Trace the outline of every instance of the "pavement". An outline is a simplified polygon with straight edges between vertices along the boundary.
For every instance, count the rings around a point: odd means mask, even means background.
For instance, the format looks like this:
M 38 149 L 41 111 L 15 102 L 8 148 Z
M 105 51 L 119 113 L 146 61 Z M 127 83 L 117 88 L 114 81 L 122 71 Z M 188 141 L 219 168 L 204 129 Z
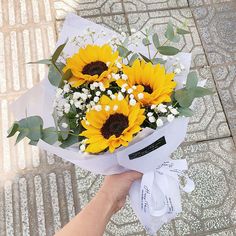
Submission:
M 183 193 L 183 212 L 172 222 L 163 226 L 157 235 L 162 236 L 181 236 L 185 235 L 210 236 L 231 236 L 236 235 L 236 152 L 235 148 L 236 140 L 236 0 L 108 0 L 0 0 L 0 141 L 0 236 L 50 236 L 64 225 L 89 202 L 99 188 L 103 178 L 83 170 L 50 154 L 28 145 L 26 141 L 14 146 L 14 139 L 6 139 L 6 132 L 13 120 L 9 105 L 12 101 L 43 79 L 46 69 L 43 65 L 28 65 L 24 63 L 48 57 L 53 51 L 63 20 L 68 12 L 73 12 L 88 19 L 116 30 L 120 28 L 125 32 L 130 33 L 132 27 L 138 30 L 152 26 L 159 32 L 164 30 L 169 20 L 178 25 L 187 20 L 192 34 L 185 36 L 178 46 L 186 52 L 193 52 L 192 69 L 197 71 L 201 79 L 208 79 L 207 86 L 212 88 L 217 93 L 199 100 L 196 109 L 196 114 L 191 119 L 186 140 L 173 155 L 174 159 L 187 158 L 190 167 L 189 174 L 194 180 L 196 184 L 196 188 L 192 194 L 187 195 Z M 105 236 L 147 235 L 127 202 L 124 208 L 112 218 L 106 229 Z

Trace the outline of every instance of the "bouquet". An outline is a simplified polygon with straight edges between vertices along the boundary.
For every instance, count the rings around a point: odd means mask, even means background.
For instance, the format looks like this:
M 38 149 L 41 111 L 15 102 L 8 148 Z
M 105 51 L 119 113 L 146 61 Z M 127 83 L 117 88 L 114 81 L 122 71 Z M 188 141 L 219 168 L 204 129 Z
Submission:
M 196 74 L 189 71 L 191 55 L 187 53 L 181 53 L 177 48 L 170 46 L 169 42 L 178 42 L 183 34 L 189 33 L 186 26 L 178 27 L 169 22 L 165 35 L 166 41 L 161 44 L 158 34 L 149 29 L 144 32 L 138 32 L 128 37 L 124 32 L 120 35 L 101 26 L 74 15 L 70 14 L 66 19 L 58 42 L 58 46 L 51 58 L 34 62 L 49 65 L 48 74 L 45 79 L 12 104 L 12 108 L 17 120 L 9 130 L 8 138 L 18 133 L 16 144 L 26 137 L 30 140 L 29 144 L 37 146 L 94 173 L 109 175 L 123 172 L 129 169 L 136 170 L 144 173 L 142 180 L 134 183 L 130 191 L 131 206 L 148 232 L 153 234 L 160 228 L 162 224 L 174 218 L 181 210 L 181 200 L 179 186 L 189 193 L 194 187 L 194 183 L 186 176 L 187 164 L 185 160 L 173 161 L 168 157 L 185 138 L 188 121 L 188 117 L 193 114 L 191 107 L 195 98 L 211 94 L 210 90 L 200 86 Z M 185 181 L 185 186 L 179 185 L 179 177 L 183 177 Z

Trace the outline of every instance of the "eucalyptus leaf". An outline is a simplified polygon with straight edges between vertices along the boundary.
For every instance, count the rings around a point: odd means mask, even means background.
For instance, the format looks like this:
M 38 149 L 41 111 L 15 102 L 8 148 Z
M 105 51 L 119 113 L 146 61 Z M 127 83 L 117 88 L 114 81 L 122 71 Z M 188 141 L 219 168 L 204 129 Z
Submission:
M 157 64 L 165 64 L 166 61 L 161 58 L 156 58 L 152 59 L 152 64 L 156 65 Z
M 178 109 L 180 117 L 181 116 L 190 117 L 194 114 L 193 112 L 190 108 L 186 108 L 180 107 Z
M 180 36 L 179 35 L 175 35 L 172 40 L 172 42 L 177 43 L 180 41 Z
M 40 64 L 51 65 L 52 63 L 51 59 L 44 59 L 34 62 L 29 62 L 26 64 Z
M 174 97 L 181 107 L 186 108 L 190 107 L 194 99 L 193 92 L 188 90 L 184 88 L 176 91 L 175 92 Z
M 69 135 L 67 139 L 62 141 L 62 143 L 60 145 L 61 148 L 66 148 L 73 145 L 74 144 L 78 143 L 79 141 L 79 137 L 78 137 L 74 135 Z
M 66 42 L 58 47 L 52 56 L 52 61 L 55 63 L 59 57 L 65 47 L 67 43 L 67 40 Z
M 131 57 L 129 61 L 129 65 L 132 66 L 132 65 L 137 58 L 139 58 L 139 55 L 136 53 L 134 53 Z
M 31 140 L 37 141 L 38 140 L 41 138 L 42 134 L 43 121 L 41 117 L 37 116 L 32 116 L 23 119 L 18 122 L 19 126 L 19 129 L 20 133 L 26 134 L 27 137 Z
M 194 90 L 194 96 L 197 97 L 202 97 L 208 95 L 212 95 L 213 94 L 212 90 L 206 88 L 200 87 L 196 87 Z
M 147 62 L 151 62 L 151 60 L 142 54 L 140 53 L 138 54 Z
M 29 145 L 36 146 L 38 143 L 38 141 L 31 140 L 29 143 Z
M 62 80 L 62 76 L 60 72 L 59 73 L 58 68 L 60 71 L 60 68 L 58 66 L 60 64 L 55 65 L 53 64 L 49 66 L 48 78 L 51 84 L 56 87 L 60 87 L 58 86 L 60 85 Z M 57 69 L 56 67 L 57 66 Z
M 144 46 L 148 46 L 151 45 L 151 44 L 148 38 L 143 38 L 142 42 Z
M 160 48 L 160 43 L 159 38 L 157 34 L 158 33 L 154 33 L 152 37 L 153 43 L 156 49 L 158 49 L 159 46 Z
M 19 125 L 17 122 L 14 122 L 14 123 L 9 129 L 7 132 L 8 132 L 8 134 L 7 138 L 14 136 L 17 131 L 18 131 Z
M 29 130 L 27 129 L 23 129 L 25 130 L 21 130 L 16 139 L 15 145 L 16 144 L 17 144 L 21 141 L 26 137 L 28 136 L 29 132 Z
M 196 88 L 198 83 L 198 79 L 197 74 L 195 71 L 193 71 L 189 73 L 187 77 L 186 86 L 187 89 L 194 88 Z
M 162 47 L 158 47 L 158 50 L 160 54 L 165 55 L 176 55 L 179 51 L 180 50 L 176 48 L 171 46 L 160 46 Z
M 55 127 L 51 127 L 44 129 L 42 133 L 42 140 L 43 140 L 48 143 L 50 144 L 54 144 L 58 139 L 58 136 L 57 131 Z
M 119 53 L 119 56 L 124 58 L 128 56 L 128 55 L 132 53 L 131 51 L 130 51 L 125 47 L 121 45 L 117 48 L 117 49 Z
M 175 35 L 174 29 L 173 25 L 171 21 L 169 21 L 167 27 L 165 34 L 165 36 L 168 40 L 172 41 Z
M 184 29 L 177 27 L 177 33 L 181 35 L 188 34 L 191 32 Z

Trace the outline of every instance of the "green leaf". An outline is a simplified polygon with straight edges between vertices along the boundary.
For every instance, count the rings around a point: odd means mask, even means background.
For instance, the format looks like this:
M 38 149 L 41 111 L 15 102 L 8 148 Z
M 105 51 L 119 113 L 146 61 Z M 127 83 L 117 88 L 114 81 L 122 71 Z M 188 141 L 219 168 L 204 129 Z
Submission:
M 29 143 L 29 145 L 31 145 L 36 146 L 38 142 L 38 141 L 31 140 Z
M 192 92 L 193 91 L 190 91 L 184 88 L 185 89 L 182 89 L 175 91 L 174 97 L 181 107 L 187 108 L 191 106 L 192 102 L 193 102 L 194 96 Z
M 197 97 L 203 97 L 207 95 L 211 95 L 214 94 L 212 90 L 206 88 L 200 87 L 196 87 L 194 90 L 194 96 Z
M 179 35 L 175 35 L 172 40 L 172 42 L 177 43 L 180 41 L 180 36 Z
M 162 47 L 158 47 L 158 50 L 160 54 L 165 55 L 176 55 L 179 51 L 180 50 L 176 48 L 171 46 L 160 46 Z
M 181 35 L 188 34 L 191 32 L 177 27 L 177 33 Z
M 193 115 L 193 111 L 189 108 L 187 108 L 179 107 L 178 110 L 180 114 L 180 116 L 191 117 Z
M 156 65 L 157 64 L 165 64 L 166 61 L 161 58 L 156 58 L 152 59 L 152 64 Z
M 42 59 L 44 60 L 40 60 L 35 62 L 30 62 L 26 64 L 42 64 L 51 65 L 52 63 L 51 59 Z
M 159 46 L 160 48 L 160 43 L 159 38 L 157 34 L 158 33 L 154 33 L 152 37 L 153 43 L 156 49 L 158 49 Z
M 172 41 L 175 35 L 174 30 L 174 29 L 173 25 L 171 21 L 169 21 L 167 27 L 167 29 L 165 33 L 165 37 L 171 41 Z
M 26 137 L 28 136 L 29 132 L 29 130 L 27 129 L 25 129 L 21 131 L 20 132 L 17 137 L 15 144 L 17 144 Z
M 55 63 L 59 57 L 67 43 L 67 40 L 66 42 L 58 47 L 52 56 L 52 61 Z
M 66 148 L 73 145 L 74 144 L 78 143 L 79 141 L 79 137 L 78 137 L 74 135 L 69 135 L 67 139 L 62 141 L 62 143 L 60 145 L 61 148 Z
M 56 87 L 60 87 L 58 86 L 60 85 L 62 80 L 62 76 L 60 72 L 56 69 L 55 65 L 50 65 L 49 67 L 48 78 L 51 84 Z
M 19 129 L 20 133 L 26 134 L 29 139 L 32 140 L 36 141 L 40 139 L 42 135 L 42 133 L 43 121 L 41 117 L 37 116 L 30 116 L 32 117 L 28 117 L 19 121 Z
M 151 44 L 148 38 L 143 38 L 142 43 L 145 45 L 143 46 L 147 46 L 151 45 Z
M 18 130 L 19 126 L 17 122 L 14 122 L 14 123 L 9 129 L 7 132 L 8 132 L 8 134 L 7 138 L 14 136 L 15 134 Z
M 198 77 L 196 72 L 194 71 L 193 71 L 189 73 L 187 77 L 186 86 L 187 89 L 194 88 L 196 88 L 198 83 Z
M 140 53 L 138 54 L 147 62 L 151 62 L 151 60 L 142 54 Z
M 119 45 L 117 49 L 119 53 L 119 56 L 124 58 L 128 56 L 128 55 L 132 53 L 132 51 L 130 51 L 126 48 L 124 46 L 120 45 L 120 47 Z
M 139 58 L 139 55 L 136 53 L 134 53 L 131 57 L 129 61 L 129 65 L 132 66 L 132 65 L 137 58 Z
M 57 131 L 55 127 L 50 127 L 45 129 L 44 128 L 42 135 L 42 140 L 43 140 L 48 143 L 50 144 L 54 144 L 57 140 L 58 142 L 58 136 Z

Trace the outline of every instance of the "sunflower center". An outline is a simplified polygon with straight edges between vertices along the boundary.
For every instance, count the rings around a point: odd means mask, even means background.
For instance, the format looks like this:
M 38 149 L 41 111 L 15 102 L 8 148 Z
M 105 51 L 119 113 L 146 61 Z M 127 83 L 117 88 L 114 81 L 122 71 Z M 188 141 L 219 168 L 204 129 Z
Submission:
M 92 76 L 95 75 L 99 75 L 99 76 L 105 71 L 109 68 L 107 66 L 104 62 L 100 61 L 95 61 L 90 63 L 85 66 L 84 67 L 82 71 L 83 74 L 87 74 Z
M 144 92 L 146 92 L 150 94 L 154 91 L 153 90 L 149 85 L 143 85 L 144 89 Z
M 111 115 L 104 124 L 101 130 L 102 135 L 107 139 L 113 135 L 114 135 L 117 137 L 119 137 L 122 133 L 128 126 L 128 117 L 122 114 L 118 113 Z

